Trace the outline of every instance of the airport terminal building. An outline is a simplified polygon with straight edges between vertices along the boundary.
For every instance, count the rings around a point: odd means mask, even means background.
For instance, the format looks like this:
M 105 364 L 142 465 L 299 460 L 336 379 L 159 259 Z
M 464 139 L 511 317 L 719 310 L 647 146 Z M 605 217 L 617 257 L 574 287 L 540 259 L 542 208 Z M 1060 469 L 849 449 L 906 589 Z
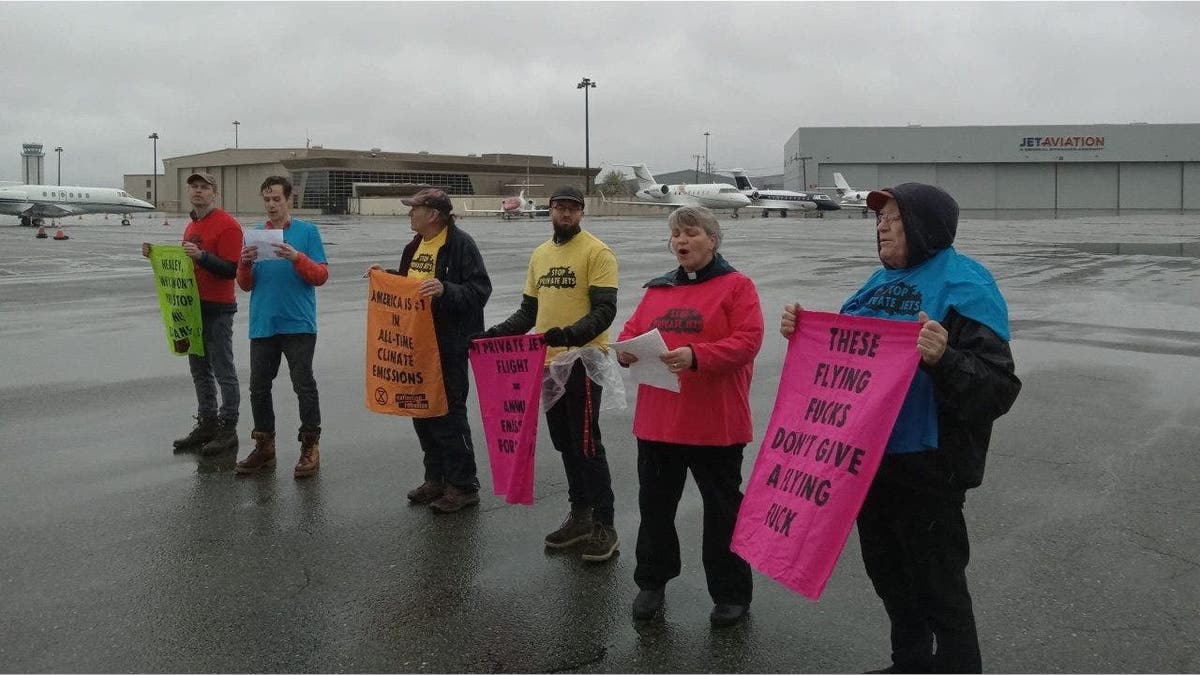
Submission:
M 186 179 L 192 172 L 212 172 L 218 181 L 218 206 L 235 213 L 260 211 L 262 207 L 259 185 L 270 175 L 287 175 L 294 183 L 293 207 L 309 212 L 336 213 L 355 212 L 358 197 L 383 197 L 412 194 L 421 186 L 437 186 L 456 196 L 517 194 L 513 184 L 528 182 L 542 185 L 545 196 L 558 185 L 571 184 L 581 189 L 599 173 L 598 168 L 573 167 L 554 162 L 552 156 L 515 154 L 446 155 L 423 152 L 385 152 L 379 149 L 359 150 L 313 148 L 227 149 L 163 159 L 164 169 L 157 182 L 158 207 L 165 211 L 187 212 Z M 139 196 L 153 190 L 151 176 L 140 174 L 125 175 L 125 191 Z M 532 191 L 535 200 L 540 192 Z
M 784 188 L 800 190 L 806 185 L 827 190 L 834 185 L 834 172 L 840 172 L 854 189 L 872 189 L 914 180 L 938 185 L 952 193 L 967 216 L 1001 218 L 1166 213 L 1200 210 L 1200 124 L 1132 124 L 1118 125 L 1035 125 L 936 127 L 799 127 L 784 145 Z

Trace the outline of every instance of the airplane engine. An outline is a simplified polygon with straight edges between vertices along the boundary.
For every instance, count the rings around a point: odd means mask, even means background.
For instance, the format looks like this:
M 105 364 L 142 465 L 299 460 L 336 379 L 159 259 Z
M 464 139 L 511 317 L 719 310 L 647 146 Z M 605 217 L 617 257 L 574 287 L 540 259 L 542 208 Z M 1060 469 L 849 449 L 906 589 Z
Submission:
M 753 191 L 750 195 L 751 199 L 756 200 L 758 200 L 760 195 L 758 191 Z
M 668 194 L 669 192 L 669 186 L 667 185 L 661 185 L 660 188 L 660 192 L 664 195 Z

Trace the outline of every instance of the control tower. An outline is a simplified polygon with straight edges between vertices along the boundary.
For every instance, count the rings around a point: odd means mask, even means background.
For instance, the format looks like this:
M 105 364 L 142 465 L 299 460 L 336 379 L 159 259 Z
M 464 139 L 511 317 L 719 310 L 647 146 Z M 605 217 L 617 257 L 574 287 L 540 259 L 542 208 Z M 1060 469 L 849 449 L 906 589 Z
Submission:
M 43 171 L 44 155 L 42 143 L 26 143 L 22 145 L 21 160 L 21 176 L 24 184 L 44 184 Z

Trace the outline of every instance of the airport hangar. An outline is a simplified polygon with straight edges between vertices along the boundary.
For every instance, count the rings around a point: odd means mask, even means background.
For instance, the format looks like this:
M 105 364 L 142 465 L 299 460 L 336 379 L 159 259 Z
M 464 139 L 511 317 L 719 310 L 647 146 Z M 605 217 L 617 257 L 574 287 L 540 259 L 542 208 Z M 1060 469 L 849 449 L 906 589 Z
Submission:
M 1135 123 L 1106 125 L 1036 125 L 929 127 L 914 125 L 902 127 L 801 127 L 785 142 L 784 187 L 799 190 L 804 183 L 833 194 L 834 172 L 840 172 L 854 190 L 875 189 L 912 180 L 942 186 L 956 198 L 965 216 L 991 218 L 1051 218 L 1067 216 L 1172 213 L 1200 210 L 1200 124 L 1156 124 Z M 852 209 L 844 215 L 857 218 L 861 212 Z
M 542 205 L 559 185 L 573 185 L 581 189 L 601 171 L 597 168 L 573 167 L 554 162 L 552 156 L 513 154 L 450 155 L 421 152 L 414 153 L 333 149 L 314 146 L 309 148 L 225 149 L 163 159 L 163 174 L 158 177 L 158 206 L 162 211 L 185 212 L 190 209 L 186 199 L 186 178 L 193 172 L 213 173 L 218 182 L 218 206 L 235 213 L 259 212 L 262 208 L 260 185 L 270 175 L 289 176 L 294 185 L 293 206 L 301 213 L 336 213 L 387 214 L 408 212 L 398 201 L 424 186 L 439 186 L 455 198 L 456 210 L 468 208 L 495 209 L 501 197 L 515 195 L 519 189 L 508 186 L 527 182 L 544 186 L 530 189 L 530 196 Z M 153 176 L 145 174 L 125 174 L 124 181 L 126 192 L 153 201 Z

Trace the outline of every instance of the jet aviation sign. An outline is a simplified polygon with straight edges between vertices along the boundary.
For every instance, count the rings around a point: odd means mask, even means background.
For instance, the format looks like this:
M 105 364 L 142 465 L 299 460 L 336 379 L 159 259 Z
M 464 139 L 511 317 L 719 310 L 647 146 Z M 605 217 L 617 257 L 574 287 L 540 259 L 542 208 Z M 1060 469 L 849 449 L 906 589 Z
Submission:
M 1024 137 L 1020 139 L 1019 147 L 1020 151 L 1072 151 L 1103 150 L 1105 140 L 1104 136 L 1043 136 L 1041 137 Z

